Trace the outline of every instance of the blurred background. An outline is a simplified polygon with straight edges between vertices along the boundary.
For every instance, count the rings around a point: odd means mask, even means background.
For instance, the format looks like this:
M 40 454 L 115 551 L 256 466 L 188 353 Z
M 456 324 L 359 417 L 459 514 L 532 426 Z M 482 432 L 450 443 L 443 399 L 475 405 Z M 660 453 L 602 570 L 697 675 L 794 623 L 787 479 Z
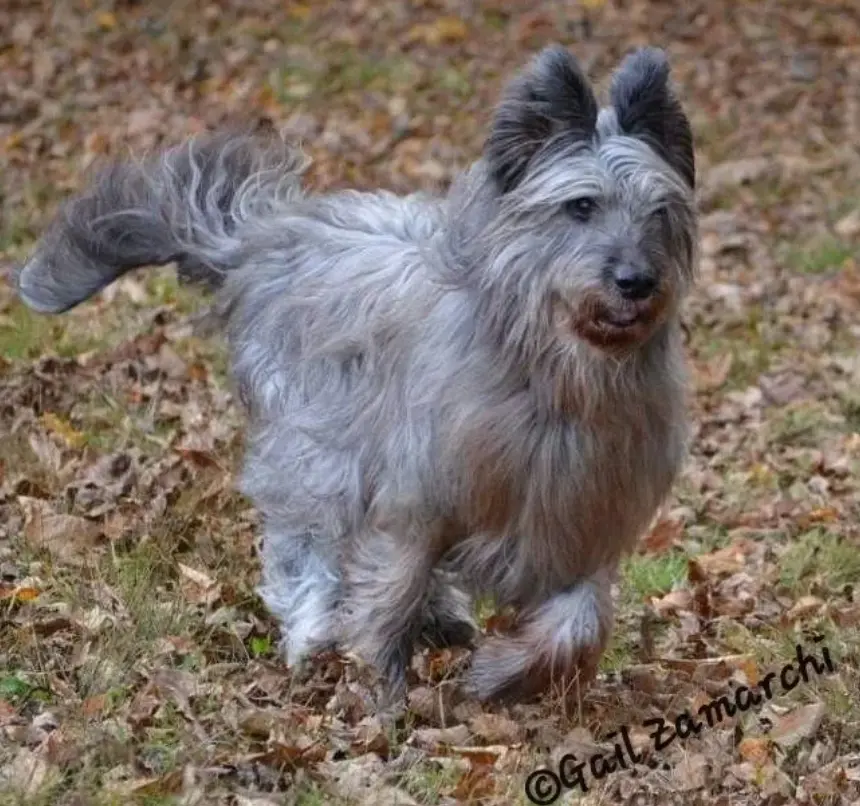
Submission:
M 574 705 L 552 697 L 536 705 L 484 709 L 459 697 L 448 679 L 463 658 L 449 651 L 416 658 L 407 716 L 390 726 L 372 715 L 363 676 L 341 658 L 326 659 L 308 681 L 293 680 L 276 658 L 277 633 L 255 596 L 254 512 L 232 487 L 241 447 L 242 418 L 231 396 L 222 346 L 197 327 L 206 300 L 177 285 L 170 271 L 131 276 L 64 318 L 40 318 L 20 307 L 7 283 L 0 289 L 0 806 L 90 804 L 365 804 L 528 803 L 522 783 L 529 770 L 568 751 L 586 758 L 606 734 L 627 724 L 642 747 L 649 743 L 642 719 L 676 714 L 781 668 L 815 632 L 838 660 L 837 671 L 655 754 L 635 778 L 623 772 L 598 783 L 582 802 L 855 803 L 860 796 L 860 606 L 855 589 L 860 573 L 860 11 L 856 1 L 384 0 L 62 1 L 4 0 L 0 6 L 0 269 L 7 273 L 26 253 L 60 200 L 104 157 L 139 153 L 229 122 L 274 127 L 301 141 L 314 162 L 307 181 L 318 190 L 347 187 L 443 191 L 452 176 L 478 156 L 501 82 L 550 41 L 566 43 L 601 85 L 627 50 L 645 44 L 665 46 L 696 136 L 702 233 L 701 282 L 686 310 L 696 432 L 690 461 L 670 503 L 623 571 L 618 629 L 598 683 Z

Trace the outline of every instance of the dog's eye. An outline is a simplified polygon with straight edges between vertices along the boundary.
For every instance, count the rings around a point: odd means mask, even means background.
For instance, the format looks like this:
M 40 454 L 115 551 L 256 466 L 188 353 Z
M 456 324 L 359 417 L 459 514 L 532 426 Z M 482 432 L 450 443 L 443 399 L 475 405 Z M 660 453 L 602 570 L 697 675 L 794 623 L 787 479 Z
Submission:
M 653 211 L 654 218 L 660 223 L 660 225 L 666 228 L 670 227 L 670 212 L 668 206 L 662 206 Z
M 576 220 L 584 222 L 589 220 L 596 210 L 598 206 L 596 199 L 589 197 L 582 197 L 565 202 L 564 207 L 566 213 Z

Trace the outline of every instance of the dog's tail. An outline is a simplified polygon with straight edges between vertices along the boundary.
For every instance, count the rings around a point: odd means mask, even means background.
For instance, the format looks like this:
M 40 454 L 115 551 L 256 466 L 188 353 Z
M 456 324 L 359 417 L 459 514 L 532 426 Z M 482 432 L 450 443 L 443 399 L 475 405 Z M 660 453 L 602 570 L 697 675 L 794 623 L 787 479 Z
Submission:
M 200 136 L 142 162 L 117 162 L 102 171 L 88 189 L 65 204 L 36 247 L 34 254 L 16 273 L 17 292 L 28 306 L 43 313 L 61 313 L 81 303 L 132 268 L 177 263 L 181 276 L 217 287 L 230 267 L 236 265 L 242 224 L 301 194 L 300 177 L 306 163 L 303 156 L 277 138 L 232 133 Z

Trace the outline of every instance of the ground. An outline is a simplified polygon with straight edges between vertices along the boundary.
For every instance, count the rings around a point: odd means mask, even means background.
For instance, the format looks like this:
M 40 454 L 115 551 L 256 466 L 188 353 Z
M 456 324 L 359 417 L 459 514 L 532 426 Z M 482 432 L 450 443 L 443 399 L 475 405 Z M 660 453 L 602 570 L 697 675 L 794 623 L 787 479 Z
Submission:
M 199 331 L 206 298 L 177 285 L 169 270 L 137 274 L 63 318 L 36 317 L 0 282 L 0 803 L 4 806 L 423 804 L 527 804 L 525 777 L 541 765 L 556 770 L 564 752 L 586 761 L 626 732 L 643 762 L 563 795 L 561 803 L 856 803 L 860 794 L 860 351 L 860 10 L 854 2 L 647 2 L 643 0 L 343 0 L 320 2 L 5 0 L 0 9 L 0 263 L 6 270 L 25 255 L 55 207 L 103 156 L 138 152 L 229 121 L 273 125 L 301 139 L 315 162 L 308 179 L 318 189 L 347 186 L 438 190 L 478 152 L 501 80 L 550 40 L 569 44 L 598 81 L 635 44 L 665 45 L 696 133 L 702 230 L 701 280 L 685 312 L 695 428 L 691 456 L 670 501 L 623 571 L 617 629 L 597 682 L 586 692 L 553 693 L 537 704 L 487 708 L 457 697 L 449 678 L 462 658 L 445 651 L 416 657 L 406 716 L 392 723 L 372 714 L 364 672 L 342 657 L 321 660 L 307 679 L 292 678 L 276 655 L 277 631 L 256 596 L 255 512 L 232 488 L 242 442 L 242 416 L 231 394 L 221 342 Z M 750 708 L 711 722 L 677 718 L 681 737 L 658 749 L 648 732 L 723 695 Z M 788 692 L 775 683 L 798 646 L 831 659 Z M 501 616 L 483 613 L 488 630 Z

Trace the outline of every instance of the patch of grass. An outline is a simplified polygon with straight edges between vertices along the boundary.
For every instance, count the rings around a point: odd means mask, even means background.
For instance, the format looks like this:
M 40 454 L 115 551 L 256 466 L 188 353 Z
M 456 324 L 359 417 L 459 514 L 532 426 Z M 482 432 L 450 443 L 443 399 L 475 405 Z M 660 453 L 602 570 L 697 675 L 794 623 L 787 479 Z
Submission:
M 293 803 L 297 806 L 328 806 L 332 801 L 329 795 L 325 794 L 314 782 L 306 782 L 295 792 Z
M 4 791 L 0 791 L 0 806 L 55 806 L 58 796 L 63 789 L 62 781 L 52 780 L 38 788 L 38 791 L 27 794 L 19 790 L 4 787 Z
M 274 96 L 280 103 L 290 104 L 313 97 L 322 98 L 340 95 L 346 93 L 373 91 L 389 92 L 414 86 L 421 76 L 420 68 L 410 60 L 400 57 L 382 57 L 346 48 L 326 55 L 326 63 L 320 66 L 307 64 L 291 63 L 284 64 L 272 71 L 269 76 L 269 86 Z
M 467 76 L 463 72 L 452 67 L 447 67 L 436 72 L 433 77 L 433 81 L 435 85 L 449 92 L 456 97 L 461 98 L 467 98 L 473 91 L 473 87 Z
M 635 663 L 635 652 L 636 648 L 635 635 L 629 630 L 615 629 L 612 634 L 609 645 L 600 660 L 600 671 L 606 673 L 622 671 Z
M 254 658 L 258 658 L 268 656 L 273 652 L 273 645 L 271 637 L 267 636 L 252 636 L 249 642 L 249 652 Z
M 860 577 L 860 548 L 841 537 L 821 529 L 814 529 L 798 537 L 780 558 L 780 583 L 795 594 L 801 595 L 813 589 L 838 590 L 847 585 L 855 584 Z
M 625 598 L 629 597 L 638 602 L 667 593 L 682 584 L 687 578 L 687 558 L 685 554 L 675 551 L 657 555 L 630 555 L 622 565 L 622 589 L 625 593 Z
M 79 671 L 79 689 L 87 696 L 120 686 L 139 659 L 149 651 L 153 643 L 168 635 L 182 634 L 188 631 L 190 615 L 184 608 L 180 599 L 166 597 L 163 590 L 170 585 L 172 571 L 154 543 L 148 543 L 137 547 L 127 555 L 115 556 L 107 559 L 102 570 L 104 581 L 119 597 L 128 615 L 120 627 L 105 631 L 97 649 L 91 653 Z
M 440 765 L 434 762 L 429 762 L 417 764 L 409 769 L 399 780 L 399 785 L 423 805 L 432 806 L 441 802 L 444 793 L 451 791 L 456 785 L 462 773 L 453 767 Z
M 704 362 L 717 360 L 726 355 L 731 355 L 731 362 L 725 382 L 725 389 L 744 389 L 757 381 L 761 374 L 767 371 L 786 347 L 767 321 L 763 321 L 759 312 L 751 310 L 745 320 L 735 324 L 729 332 L 716 336 L 709 335 L 703 332 L 700 337 L 694 338 L 693 349 L 698 359 Z
M 769 442 L 795 447 L 805 447 L 814 448 L 819 445 L 822 431 L 835 427 L 832 415 L 825 404 L 818 402 L 798 402 L 787 406 L 771 417 L 766 426 Z
M 809 246 L 798 247 L 792 246 L 786 251 L 784 259 L 786 266 L 792 270 L 802 274 L 817 275 L 839 270 L 854 253 L 854 249 L 849 244 L 828 236 Z
M 19 303 L 13 303 L 5 314 L 0 318 L 0 356 L 12 360 L 34 360 L 45 354 L 54 354 L 64 357 L 71 357 L 95 348 L 100 342 L 98 335 L 91 327 L 83 328 L 79 327 L 79 322 L 69 318 L 58 318 L 37 314 Z
M 4 699 L 14 704 L 24 701 L 32 688 L 30 684 L 16 673 L 0 677 L 0 698 Z
M 839 396 L 839 402 L 842 415 L 845 419 L 845 428 L 850 433 L 856 433 L 860 432 L 860 391 L 856 390 L 850 390 Z

